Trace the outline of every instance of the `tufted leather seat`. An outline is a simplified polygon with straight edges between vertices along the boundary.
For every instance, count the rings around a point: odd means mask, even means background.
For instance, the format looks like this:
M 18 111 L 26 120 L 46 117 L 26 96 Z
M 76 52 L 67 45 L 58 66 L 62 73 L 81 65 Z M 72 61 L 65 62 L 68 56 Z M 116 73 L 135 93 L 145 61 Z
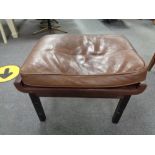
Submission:
M 21 68 L 20 74 L 21 74 L 23 83 L 30 86 L 45 87 L 57 87 L 92 88 L 105 88 L 125 86 L 138 83 L 144 81 L 146 77 L 146 66 L 143 60 L 137 53 L 130 43 L 122 36 L 106 35 L 72 35 L 66 34 L 64 35 L 48 35 L 41 38 L 32 50 L 32 51 Z

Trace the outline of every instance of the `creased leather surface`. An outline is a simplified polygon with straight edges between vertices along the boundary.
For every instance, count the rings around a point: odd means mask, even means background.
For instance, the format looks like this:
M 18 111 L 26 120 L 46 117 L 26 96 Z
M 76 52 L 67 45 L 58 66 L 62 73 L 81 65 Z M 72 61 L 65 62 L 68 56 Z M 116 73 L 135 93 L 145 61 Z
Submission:
M 140 58 L 131 45 L 126 39 L 120 36 L 108 35 L 72 35 L 66 34 L 64 35 L 48 35 L 41 38 L 32 50 L 32 51 L 21 68 L 21 72 L 22 79 L 25 84 L 33 86 L 54 87 L 81 87 L 79 88 L 88 87 L 115 87 L 128 85 L 138 83 L 145 80 L 146 76 L 146 67 L 144 61 Z

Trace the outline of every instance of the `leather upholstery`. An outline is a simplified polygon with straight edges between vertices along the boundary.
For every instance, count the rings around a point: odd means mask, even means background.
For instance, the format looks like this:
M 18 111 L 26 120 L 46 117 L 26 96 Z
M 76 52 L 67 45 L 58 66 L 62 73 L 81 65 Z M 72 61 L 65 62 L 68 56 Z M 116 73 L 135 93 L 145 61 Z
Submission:
M 138 83 L 145 80 L 146 76 L 146 66 L 143 60 L 137 53 L 130 43 L 122 36 L 106 35 L 73 35 L 65 34 L 63 35 L 48 35 L 41 38 L 32 50 L 32 51 L 21 68 L 20 74 L 21 74 L 24 84 L 32 86 L 47 87 L 70 87 L 91 88 L 95 88 L 116 87 L 129 85 L 133 84 Z

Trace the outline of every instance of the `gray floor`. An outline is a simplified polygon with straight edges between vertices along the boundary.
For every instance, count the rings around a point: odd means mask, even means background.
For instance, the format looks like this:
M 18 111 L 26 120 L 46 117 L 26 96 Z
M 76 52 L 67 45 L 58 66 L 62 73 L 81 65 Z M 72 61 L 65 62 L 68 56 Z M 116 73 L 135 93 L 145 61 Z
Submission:
M 47 117 L 47 121 L 44 123 L 40 123 L 37 117 L 29 98 L 27 94 L 20 93 L 13 87 L 13 80 L 9 82 L 0 84 L 0 134 L 155 134 L 155 98 L 154 94 L 155 90 L 155 72 L 153 71 L 148 74 L 147 79 L 148 89 L 142 94 L 137 96 L 133 96 L 125 111 L 119 124 L 115 125 L 111 123 L 111 118 L 118 100 L 114 99 L 98 99 L 76 98 L 41 98 Z M 110 26 L 109 25 L 105 25 L 98 20 L 60 20 L 60 24 L 62 28 L 70 33 L 105 34 L 123 34 L 128 38 L 143 58 L 148 63 L 155 49 L 155 26 L 148 20 L 125 20 L 121 23 L 117 23 Z M 19 39 L 12 39 L 9 33 L 9 31 L 6 26 L 5 29 L 8 34 L 8 44 L 4 45 L 2 42 L 2 38 L 0 38 L 0 66 L 11 64 L 21 65 L 24 60 L 37 40 L 43 35 L 41 34 L 34 36 L 30 34 L 38 29 L 38 21 L 34 20 L 16 20 L 17 25 L 20 35 Z

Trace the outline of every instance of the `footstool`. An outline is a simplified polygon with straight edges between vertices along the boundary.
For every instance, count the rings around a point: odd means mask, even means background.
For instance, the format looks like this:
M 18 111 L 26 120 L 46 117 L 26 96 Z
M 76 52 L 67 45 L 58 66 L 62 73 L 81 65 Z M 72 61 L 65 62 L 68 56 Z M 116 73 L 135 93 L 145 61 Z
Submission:
M 146 86 L 143 82 L 146 78 L 147 69 L 145 63 L 132 46 L 128 40 L 121 36 L 109 35 L 73 35 L 65 34 L 63 35 L 48 35 L 41 38 L 35 46 L 22 66 L 20 71 L 20 75 L 15 79 L 15 87 L 20 91 L 29 94 L 40 121 L 45 121 L 46 117 L 42 106 L 39 97 L 78 97 L 101 98 L 120 98 L 119 102 L 112 118 L 112 123 L 118 123 L 125 108 L 132 94 L 133 96 L 141 93 L 145 90 Z

